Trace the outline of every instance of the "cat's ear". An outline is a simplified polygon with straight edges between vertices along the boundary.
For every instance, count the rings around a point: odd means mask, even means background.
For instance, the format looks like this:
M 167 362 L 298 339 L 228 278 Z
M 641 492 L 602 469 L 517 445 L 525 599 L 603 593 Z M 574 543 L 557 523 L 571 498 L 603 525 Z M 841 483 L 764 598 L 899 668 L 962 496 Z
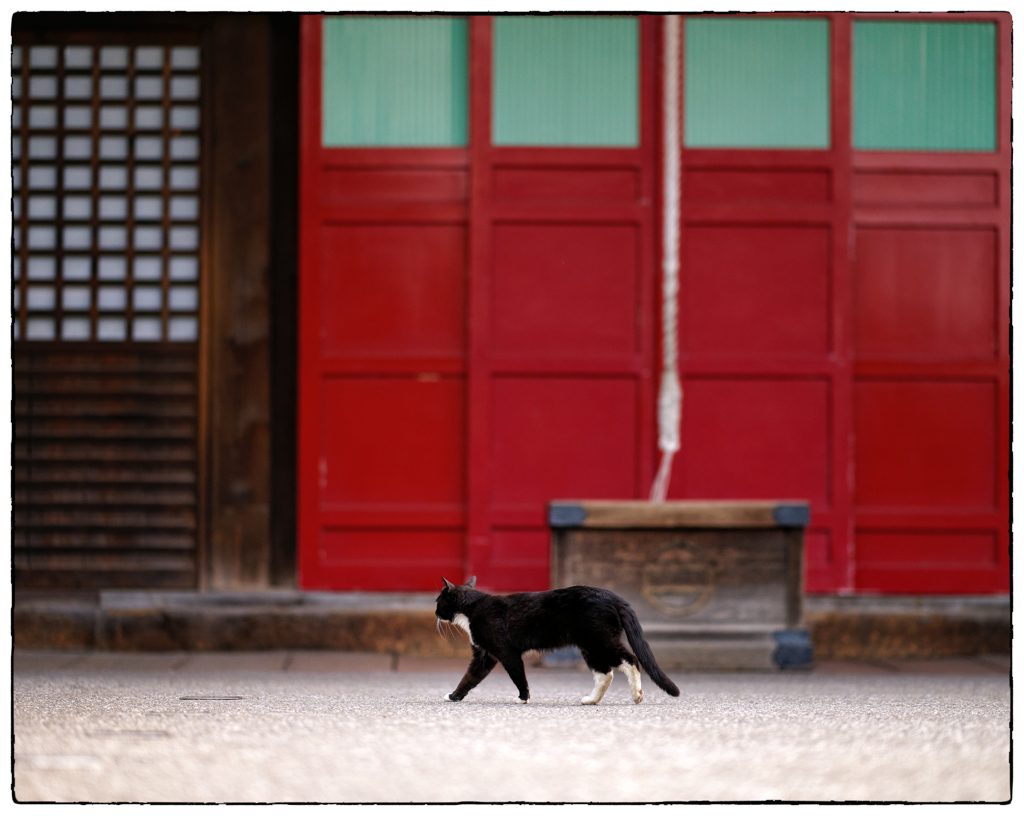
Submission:
M 466 586 L 467 586 L 471 588 L 475 588 L 477 579 L 476 576 L 473 576 L 467 581 Z
M 454 585 L 445 578 L 442 575 L 442 579 L 444 583 L 446 588 L 450 590 L 454 588 Z

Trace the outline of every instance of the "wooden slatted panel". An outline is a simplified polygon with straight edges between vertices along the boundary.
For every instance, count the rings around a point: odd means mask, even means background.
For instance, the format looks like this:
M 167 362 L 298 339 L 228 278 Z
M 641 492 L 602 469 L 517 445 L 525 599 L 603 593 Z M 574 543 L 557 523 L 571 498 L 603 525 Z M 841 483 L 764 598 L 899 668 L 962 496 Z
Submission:
M 194 344 L 70 346 L 66 344 L 16 343 L 14 350 L 14 579 L 18 587 L 105 588 L 114 587 L 194 587 L 196 583 L 197 485 L 197 350 Z

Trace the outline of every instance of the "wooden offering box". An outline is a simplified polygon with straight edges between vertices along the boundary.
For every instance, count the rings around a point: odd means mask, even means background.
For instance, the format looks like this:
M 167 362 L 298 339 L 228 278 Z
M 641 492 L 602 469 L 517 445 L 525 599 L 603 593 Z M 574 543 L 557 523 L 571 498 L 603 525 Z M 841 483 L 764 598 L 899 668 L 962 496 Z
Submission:
M 765 669 L 810 667 L 813 657 L 809 638 L 802 626 L 803 578 L 803 533 L 810 517 L 807 503 L 762 501 L 714 502 L 557 501 L 549 504 L 549 523 L 552 533 L 551 584 L 553 588 L 582 584 L 607 588 L 624 597 L 635 609 L 658 662 L 665 669 Z

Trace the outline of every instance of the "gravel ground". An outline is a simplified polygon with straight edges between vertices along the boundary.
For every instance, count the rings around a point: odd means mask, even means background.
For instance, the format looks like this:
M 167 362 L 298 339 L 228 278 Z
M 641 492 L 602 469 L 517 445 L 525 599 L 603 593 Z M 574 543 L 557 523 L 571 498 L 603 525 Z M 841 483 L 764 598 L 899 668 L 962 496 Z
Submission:
M 592 686 L 590 675 L 580 671 L 528 668 L 533 700 L 529 706 L 515 705 L 512 681 L 497 670 L 460 704 L 441 701 L 459 680 L 459 670 L 304 672 L 255 670 L 141 671 L 89 669 L 17 670 L 13 674 L 14 790 L 18 802 L 517 802 L 820 801 L 1008 801 L 1010 794 L 1010 689 L 1005 673 L 922 673 L 676 674 L 682 697 L 671 699 L 644 677 L 645 701 L 634 706 L 619 674 L 600 707 L 578 704 Z

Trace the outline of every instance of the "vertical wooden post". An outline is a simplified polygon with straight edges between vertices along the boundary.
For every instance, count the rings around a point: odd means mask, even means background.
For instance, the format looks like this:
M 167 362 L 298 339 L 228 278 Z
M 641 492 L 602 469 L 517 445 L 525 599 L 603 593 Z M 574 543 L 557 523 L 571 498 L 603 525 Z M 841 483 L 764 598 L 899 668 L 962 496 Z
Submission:
M 259 587 L 268 585 L 270 554 L 269 519 L 270 492 L 269 331 L 268 273 L 269 269 L 269 37 L 267 17 L 260 15 L 224 15 L 213 24 L 206 58 L 212 61 L 210 92 L 215 139 L 207 146 L 211 209 L 208 263 L 208 385 L 206 391 L 209 418 L 207 488 L 208 535 L 204 585 L 213 588 Z
M 271 39 L 269 73 L 271 88 L 270 144 L 270 200 L 274 216 L 270 239 L 271 272 L 269 285 L 271 328 L 270 412 L 273 432 L 271 440 L 270 581 L 274 586 L 293 586 L 296 581 L 297 552 L 296 531 L 297 505 L 297 401 L 298 261 L 299 83 L 299 17 L 283 12 L 270 15 Z

